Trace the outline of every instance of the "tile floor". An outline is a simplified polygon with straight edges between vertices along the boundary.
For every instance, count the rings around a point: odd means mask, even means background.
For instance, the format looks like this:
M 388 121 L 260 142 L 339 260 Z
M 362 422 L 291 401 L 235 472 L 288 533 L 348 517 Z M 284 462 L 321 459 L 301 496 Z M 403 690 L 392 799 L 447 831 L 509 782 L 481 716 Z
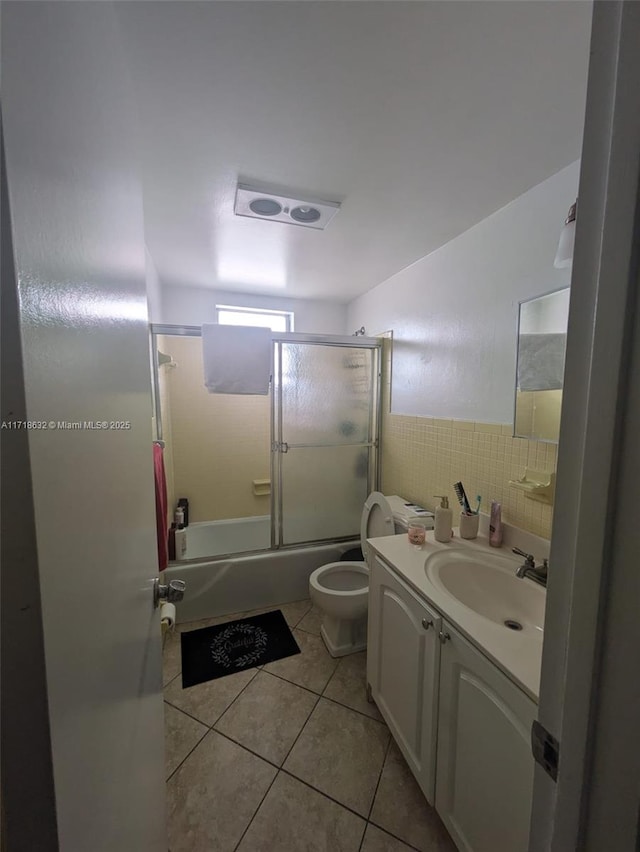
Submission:
M 171 852 L 409 852 L 455 852 L 455 847 L 435 812 L 426 802 L 375 705 L 367 702 L 365 691 L 366 652 L 334 660 L 328 653 L 319 634 L 320 619 L 308 600 L 280 606 L 302 652 L 298 655 L 183 690 L 180 675 L 180 632 L 266 611 L 259 610 L 182 625 L 166 639 L 164 649 L 165 710 L 169 845 Z

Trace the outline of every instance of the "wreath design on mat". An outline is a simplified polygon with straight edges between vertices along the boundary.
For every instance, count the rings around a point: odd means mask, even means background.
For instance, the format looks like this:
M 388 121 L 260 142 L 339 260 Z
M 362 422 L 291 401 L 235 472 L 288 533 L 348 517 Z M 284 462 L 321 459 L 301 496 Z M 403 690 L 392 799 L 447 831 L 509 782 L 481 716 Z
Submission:
M 226 668 L 248 666 L 258 661 L 266 650 L 268 635 L 262 628 L 249 624 L 237 624 L 228 627 L 219 633 L 212 642 L 210 647 L 213 660 L 218 664 Z M 251 649 L 237 657 L 232 657 L 230 652 L 237 648 L 244 648 Z

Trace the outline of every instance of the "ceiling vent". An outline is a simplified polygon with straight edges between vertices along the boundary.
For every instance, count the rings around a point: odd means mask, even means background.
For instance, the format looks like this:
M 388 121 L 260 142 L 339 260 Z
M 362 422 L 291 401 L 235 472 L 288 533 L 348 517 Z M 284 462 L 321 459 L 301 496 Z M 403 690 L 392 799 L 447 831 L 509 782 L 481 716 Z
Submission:
M 234 209 L 236 215 L 253 218 L 288 223 L 323 230 L 339 209 L 341 204 L 334 202 L 297 199 L 255 189 L 246 185 L 238 184 L 236 194 Z

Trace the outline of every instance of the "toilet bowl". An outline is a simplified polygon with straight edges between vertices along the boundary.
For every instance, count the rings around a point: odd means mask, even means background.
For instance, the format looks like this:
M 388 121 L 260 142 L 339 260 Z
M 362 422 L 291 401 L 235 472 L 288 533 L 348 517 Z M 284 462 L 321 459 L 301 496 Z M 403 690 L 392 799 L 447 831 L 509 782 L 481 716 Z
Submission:
M 360 651 L 366 648 L 369 570 L 366 561 L 343 561 L 329 563 L 320 567 L 311 574 L 309 581 L 310 598 L 322 614 L 321 635 L 330 654 L 335 658 Z M 368 538 L 395 534 L 396 530 L 392 511 L 386 498 L 380 492 L 372 492 L 364 504 L 361 522 L 361 547 L 366 560 Z

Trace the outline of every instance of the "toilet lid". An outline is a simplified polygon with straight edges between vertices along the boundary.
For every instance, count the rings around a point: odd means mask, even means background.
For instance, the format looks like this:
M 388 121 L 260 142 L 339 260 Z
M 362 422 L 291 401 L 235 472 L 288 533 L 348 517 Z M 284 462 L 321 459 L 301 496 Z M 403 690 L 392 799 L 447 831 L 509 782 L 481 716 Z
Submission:
M 392 510 L 385 496 L 379 492 L 372 492 L 365 502 L 361 520 L 361 545 L 363 554 L 367 554 L 367 539 L 395 534 L 395 528 Z

